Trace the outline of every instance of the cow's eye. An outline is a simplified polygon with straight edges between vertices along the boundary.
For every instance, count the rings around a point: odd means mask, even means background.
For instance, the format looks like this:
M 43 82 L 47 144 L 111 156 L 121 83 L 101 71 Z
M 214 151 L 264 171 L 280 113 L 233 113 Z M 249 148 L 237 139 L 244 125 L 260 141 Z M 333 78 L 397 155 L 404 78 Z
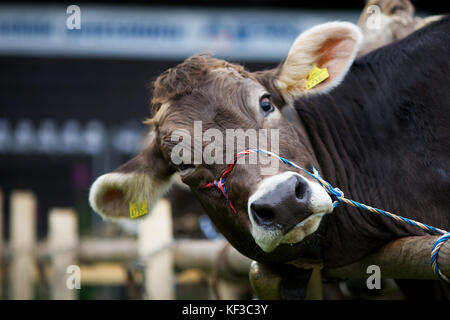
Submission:
M 186 164 L 182 163 L 178 165 L 177 164 L 177 169 L 181 172 L 191 169 L 195 167 L 193 164 Z
M 260 106 L 263 112 L 266 114 L 270 113 L 270 112 L 274 111 L 274 108 L 270 100 L 270 95 L 266 94 L 267 95 L 263 95 L 260 99 Z

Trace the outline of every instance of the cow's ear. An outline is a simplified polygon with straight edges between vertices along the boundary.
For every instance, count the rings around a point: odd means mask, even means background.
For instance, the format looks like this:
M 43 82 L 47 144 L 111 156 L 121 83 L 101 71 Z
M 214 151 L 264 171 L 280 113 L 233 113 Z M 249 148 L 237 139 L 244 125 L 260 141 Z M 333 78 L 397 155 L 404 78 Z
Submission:
M 300 35 L 293 44 L 284 62 L 280 67 L 281 69 L 276 84 L 278 88 L 287 102 L 291 102 L 297 96 L 309 93 L 321 92 L 325 92 L 338 85 L 343 79 L 354 60 L 361 44 L 363 37 L 359 27 L 353 24 L 346 22 L 330 22 L 311 28 Z
M 140 153 L 129 161 L 112 172 L 103 175 L 97 178 L 91 187 L 89 197 L 90 205 L 94 210 L 105 218 L 139 218 L 148 214 L 156 203 L 172 184 L 172 172 L 168 166 L 167 162 L 163 159 L 157 146 L 156 140 L 153 136 L 152 139 Z

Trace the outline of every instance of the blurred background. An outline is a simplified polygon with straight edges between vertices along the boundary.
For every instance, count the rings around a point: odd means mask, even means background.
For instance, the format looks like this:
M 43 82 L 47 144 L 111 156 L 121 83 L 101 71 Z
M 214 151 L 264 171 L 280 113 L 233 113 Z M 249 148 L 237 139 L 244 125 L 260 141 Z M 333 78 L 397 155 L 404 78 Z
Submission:
M 357 22 L 366 1 L 242 1 L 117 1 L 113 3 L 77 1 L 69 4 L 54 2 L 39 3 L 13 2 L 0 4 L 0 186 L 3 200 L 0 206 L 0 244 L 2 248 L 0 294 L 1 299 L 23 298 L 28 299 L 71 298 L 86 299 L 135 299 L 152 298 L 146 286 L 145 265 L 139 257 L 139 230 L 137 223 L 117 224 L 104 221 L 90 209 L 88 202 L 89 186 L 96 177 L 119 166 L 136 153 L 147 128 L 141 123 L 150 113 L 151 83 L 160 73 L 195 53 L 210 52 L 215 56 L 243 64 L 251 71 L 273 67 L 285 57 L 293 41 L 299 33 L 319 23 L 335 20 Z M 75 217 L 73 243 L 89 245 L 88 240 L 103 240 L 123 249 L 124 254 L 104 258 L 97 253 L 72 256 L 75 265 L 81 265 L 81 274 L 92 275 L 81 281 L 81 288 L 66 296 L 52 293 L 52 264 L 58 264 L 55 254 L 45 248 L 56 233 L 52 229 L 50 215 L 55 210 Z M 201 208 L 182 185 L 176 185 L 167 196 L 172 218 L 170 227 L 173 239 L 220 239 Z M 217 296 L 217 276 L 198 268 L 179 269 L 176 264 L 169 298 L 208 299 Z M 222 295 L 238 298 L 253 298 L 246 276 L 232 275 L 222 281 Z M 440 1 L 414 1 L 418 16 L 448 12 L 448 4 Z M 29 226 L 22 219 L 13 219 L 13 213 L 27 205 L 33 221 Z M 80 9 L 81 29 L 68 25 L 68 20 L 76 11 L 67 9 L 72 4 Z M 342 290 L 329 291 L 341 298 L 368 296 L 368 292 L 349 293 L 350 284 Z M 26 261 L 33 265 L 29 279 L 23 274 L 13 275 Z M 13 250 L 14 242 L 32 257 L 20 262 L 21 255 Z M 126 239 L 121 243 L 112 242 L 118 239 Z

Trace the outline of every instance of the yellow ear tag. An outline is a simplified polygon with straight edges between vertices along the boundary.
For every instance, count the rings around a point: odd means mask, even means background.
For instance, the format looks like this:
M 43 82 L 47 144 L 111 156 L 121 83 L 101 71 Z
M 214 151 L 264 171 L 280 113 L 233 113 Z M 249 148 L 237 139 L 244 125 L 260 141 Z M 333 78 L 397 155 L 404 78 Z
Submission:
M 130 214 L 130 218 L 135 219 L 137 218 L 145 215 L 148 214 L 148 206 L 146 201 L 139 203 L 134 202 L 130 202 L 129 205 Z
M 313 67 L 313 68 L 309 74 L 308 77 L 306 84 L 306 90 L 309 90 L 316 86 L 320 83 L 329 78 L 329 74 L 327 68 L 319 68 L 315 63 Z

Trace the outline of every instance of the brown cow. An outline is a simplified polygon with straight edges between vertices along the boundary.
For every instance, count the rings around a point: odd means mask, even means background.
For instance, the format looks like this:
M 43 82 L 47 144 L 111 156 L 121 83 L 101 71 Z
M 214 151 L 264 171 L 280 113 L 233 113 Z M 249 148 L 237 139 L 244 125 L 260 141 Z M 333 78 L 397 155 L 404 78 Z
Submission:
M 364 41 L 358 54 L 359 57 L 375 49 L 405 37 L 415 31 L 443 17 L 440 15 L 430 16 L 426 18 L 422 18 L 414 15 L 414 7 L 409 0 L 369 0 L 366 5 L 358 21 L 358 25 L 362 29 L 364 36 Z
M 230 168 L 234 153 L 250 147 L 251 130 L 263 132 L 262 137 L 280 137 L 266 142 L 264 149 L 271 150 L 311 171 L 314 166 L 331 183 L 356 200 L 446 229 L 450 228 L 448 212 L 450 125 L 448 85 L 450 81 L 448 51 L 450 18 L 446 18 L 392 45 L 355 60 L 362 38 L 360 29 L 349 23 L 327 23 L 308 30 L 297 38 L 283 63 L 274 70 L 252 73 L 237 65 L 202 55 L 191 57 L 181 64 L 163 73 L 154 83 L 153 104 L 157 112 L 152 120 L 153 130 L 149 144 L 134 158 L 113 172 L 99 177 L 90 190 L 90 204 L 98 212 L 107 218 L 127 218 L 145 215 L 171 184 L 175 172 L 179 172 L 183 180 L 191 189 L 217 227 L 235 248 L 248 257 L 263 263 L 284 265 L 299 258 L 330 267 L 353 263 L 392 239 L 408 235 L 423 235 L 422 230 L 381 217 L 363 213 L 357 208 L 346 206 L 333 207 L 331 197 L 318 182 L 303 172 L 262 153 L 252 163 L 251 154 L 243 156 L 244 162 Z M 301 119 L 301 126 L 291 124 L 278 110 L 285 105 L 294 105 Z M 241 139 L 229 140 L 229 132 L 235 133 L 241 128 Z M 306 278 L 297 273 L 293 283 L 303 283 Z

